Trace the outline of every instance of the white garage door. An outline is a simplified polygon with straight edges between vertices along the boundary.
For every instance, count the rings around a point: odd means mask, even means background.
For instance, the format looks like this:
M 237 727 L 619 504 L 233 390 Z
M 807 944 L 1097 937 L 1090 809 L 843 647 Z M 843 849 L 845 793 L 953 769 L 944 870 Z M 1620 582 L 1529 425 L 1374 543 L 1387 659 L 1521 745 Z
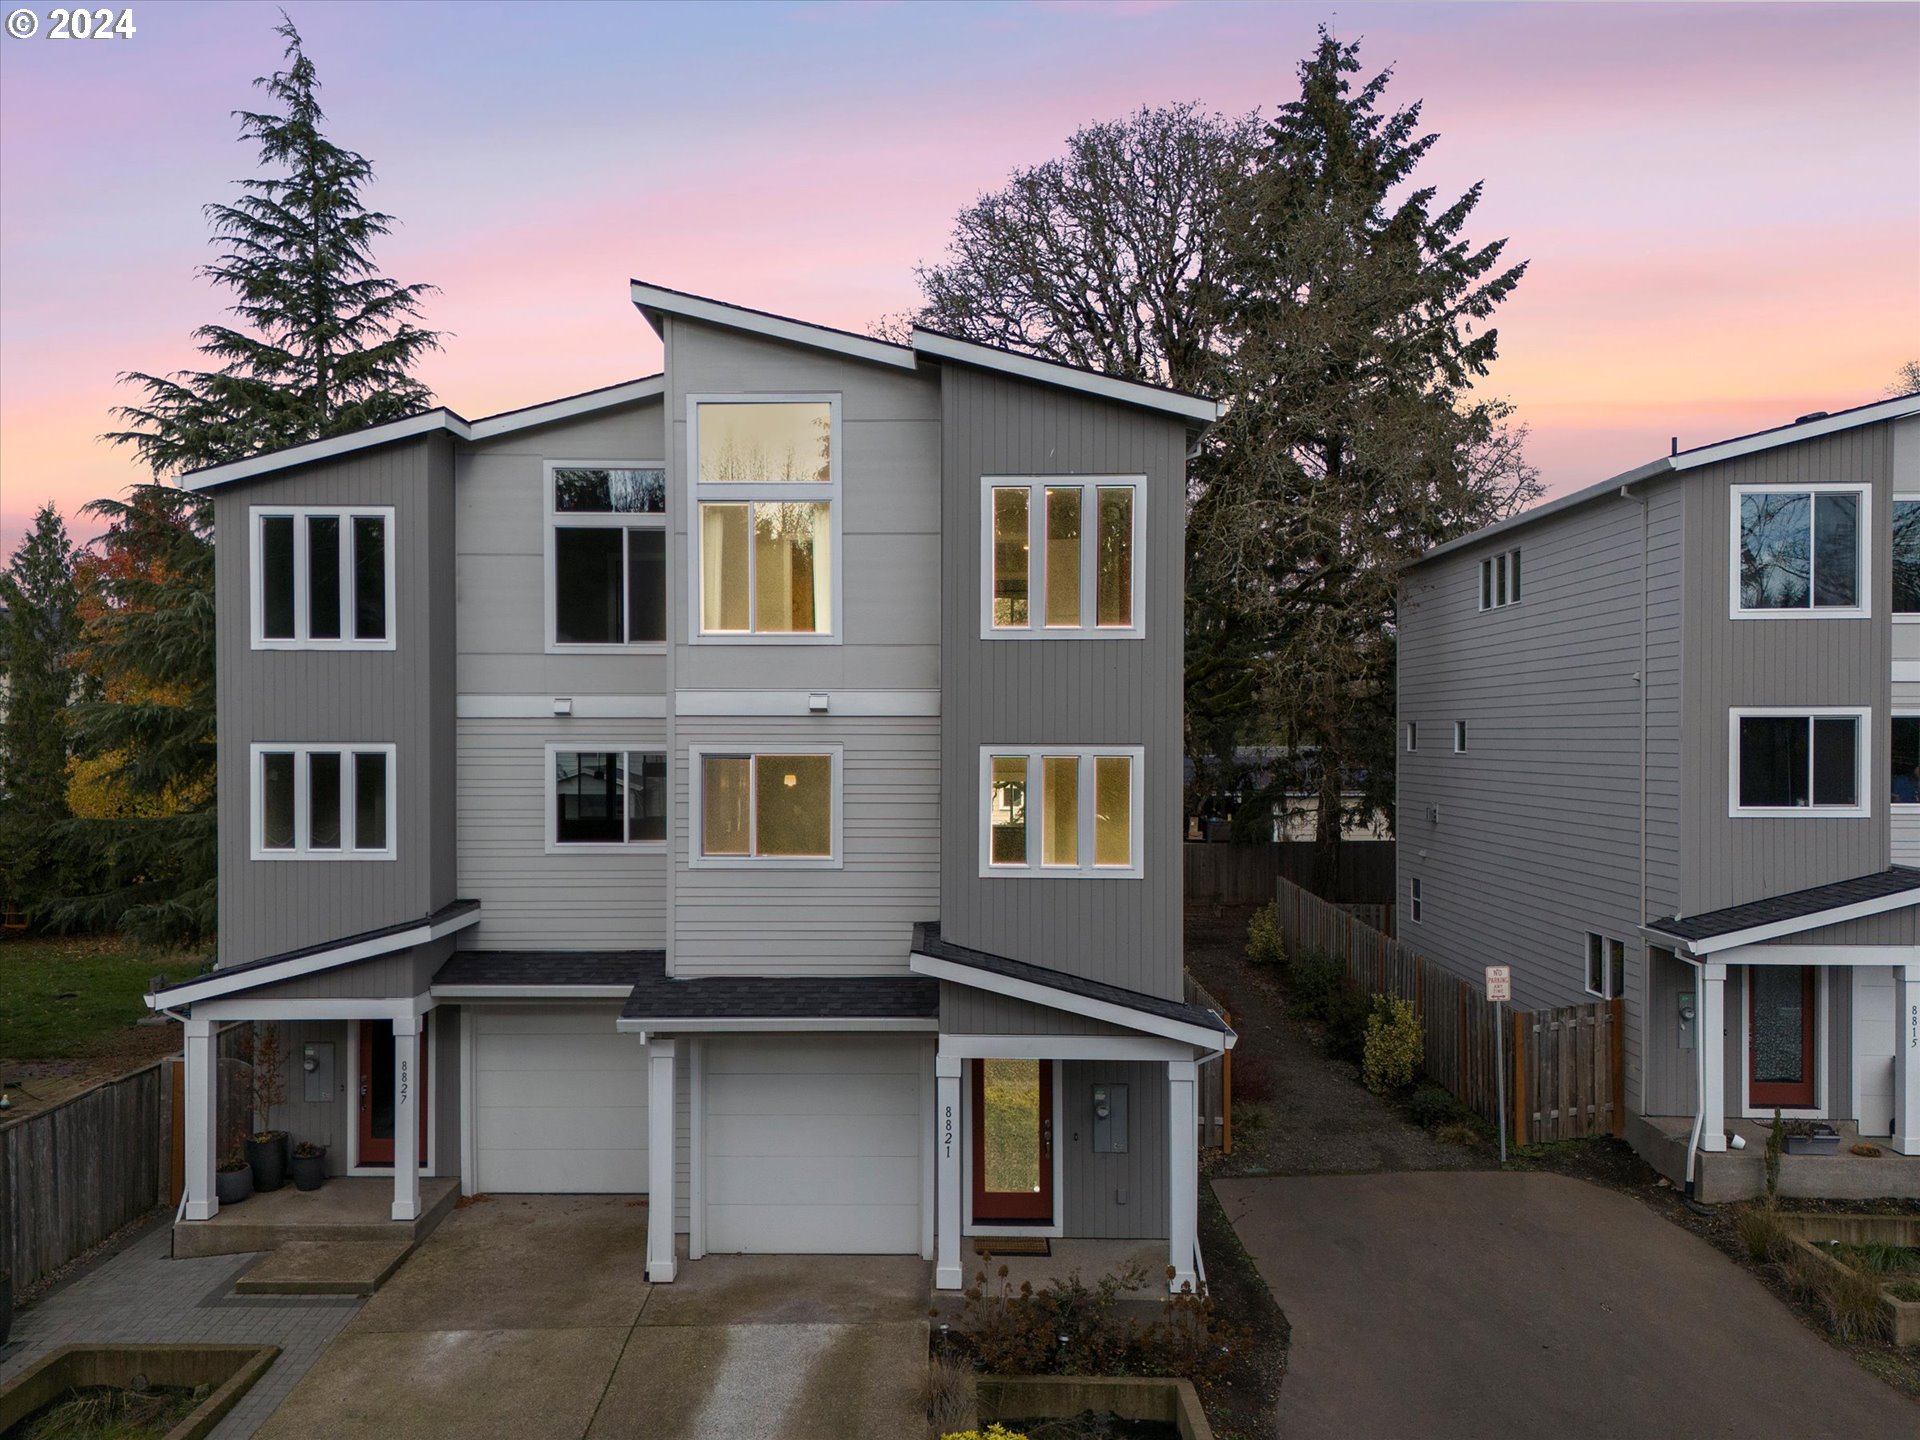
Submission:
M 476 1185 L 480 1191 L 495 1193 L 643 1193 L 648 1189 L 646 1054 L 634 1037 L 614 1030 L 619 1006 L 516 1008 L 475 1007 L 473 1064 Z
M 714 1040 L 706 1046 L 704 1093 L 706 1249 L 718 1253 L 921 1253 L 923 1082 L 928 1050 L 925 1040 L 767 1035 L 750 1039 Z

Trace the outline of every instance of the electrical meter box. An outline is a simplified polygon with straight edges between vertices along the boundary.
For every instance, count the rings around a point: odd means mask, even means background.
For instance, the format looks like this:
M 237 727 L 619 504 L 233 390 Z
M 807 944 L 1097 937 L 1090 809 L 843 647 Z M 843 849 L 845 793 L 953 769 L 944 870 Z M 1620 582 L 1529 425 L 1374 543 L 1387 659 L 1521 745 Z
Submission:
M 303 1045 L 302 1059 L 303 1081 L 303 1100 L 309 1103 L 327 1102 L 333 1098 L 335 1085 L 334 1064 L 335 1045 L 331 1042 L 309 1042 Z
M 1095 1085 L 1092 1089 L 1092 1148 L 1095 1153 L 1126 1153 L 1128 1149 L 1128 1086 L 1121 1085 Z

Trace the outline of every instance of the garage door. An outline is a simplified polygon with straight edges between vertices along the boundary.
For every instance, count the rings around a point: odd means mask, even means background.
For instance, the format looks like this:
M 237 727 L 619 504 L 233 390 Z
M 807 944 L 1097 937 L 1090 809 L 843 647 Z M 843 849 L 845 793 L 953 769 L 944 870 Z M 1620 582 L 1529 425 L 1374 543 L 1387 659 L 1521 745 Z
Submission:
M 618 1006 L 515 1008 L 474 1007 L 474 1108 L 476 1185 L 490 1193 L 644 1193 L 647 1189 L 647 1097 L 645 1053 L 634 1037 L 616 1032 Z
M 920 1039 L 769 1036 L 711 1041 L 706 1048 L 704 1095 L 706 1249 L 718 1253 L 921 1253 L 923 1076 L 929 1047 Z

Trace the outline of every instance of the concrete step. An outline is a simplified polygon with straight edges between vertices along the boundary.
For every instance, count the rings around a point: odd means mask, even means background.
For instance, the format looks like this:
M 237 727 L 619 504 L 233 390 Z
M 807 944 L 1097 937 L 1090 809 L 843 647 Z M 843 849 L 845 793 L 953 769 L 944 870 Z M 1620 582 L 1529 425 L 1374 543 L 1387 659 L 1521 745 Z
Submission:
M 414 1246 L 410 1239 L 383 1241 L 290 1241 L 265 1254 L 236 1281 L 234 1291 L 241 1295 L 325 1296 L 371 1296 L 396 1270 Z

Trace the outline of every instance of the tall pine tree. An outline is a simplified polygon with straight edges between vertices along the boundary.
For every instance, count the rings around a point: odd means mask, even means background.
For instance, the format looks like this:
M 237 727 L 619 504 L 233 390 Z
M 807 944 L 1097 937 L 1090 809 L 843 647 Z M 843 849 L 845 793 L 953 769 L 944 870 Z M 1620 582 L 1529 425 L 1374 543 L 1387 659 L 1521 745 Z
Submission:
M 128 800 L 124 814 L 69 822 L 67 833 L 91 846 L 109 876 L 107 883 L 57 909 L 59 924 L 121 927 L 144 938 L 200 942 L 215 924 L 213 577 L 211 513 L 205 500 L 166 483 L 180 473 L 418 413 L 433 399 L 413 370 L 441 337 L 418 324 L 430 285 L 402 285 L 378 273 L 371 248 L 395 223 L 363 202 L 372 164 L 324 136 L 316 72 L 291 21 L 282 19 L 285 68 L 255 81 L 278 108 L 236 112 L 242 140 L 257 145 L 261 174 L 241 180 L 238 200 L 206 207 L 219 257 L 199 272 L 232 295 L 234 324 L 212 323 L 194 331 L 198 349 L 218 368 L 122 377 L 141 391 L 141 400 L 115 411 L 125 426 L 105 438 L 132 447 L 155 478 L 122 501 L 101 500 L 89 508 L 110 521 L 100 582 L 106 609 L 88 650 L 107 692 L 100 702 L 80 708 L 76 736 L 80 752 L 109 766 L 104 779 Z

